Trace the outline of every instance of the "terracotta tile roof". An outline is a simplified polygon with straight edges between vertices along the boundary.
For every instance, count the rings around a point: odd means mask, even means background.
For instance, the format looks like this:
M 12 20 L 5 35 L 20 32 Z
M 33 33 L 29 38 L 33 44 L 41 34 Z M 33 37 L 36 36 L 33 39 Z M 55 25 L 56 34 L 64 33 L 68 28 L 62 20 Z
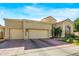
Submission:
M 49 20 L 51 19 L 56 21 L 56 19 L 54 17 L 50 16 L 43 18 L 41 21 L 45 19 L 51 18 Z

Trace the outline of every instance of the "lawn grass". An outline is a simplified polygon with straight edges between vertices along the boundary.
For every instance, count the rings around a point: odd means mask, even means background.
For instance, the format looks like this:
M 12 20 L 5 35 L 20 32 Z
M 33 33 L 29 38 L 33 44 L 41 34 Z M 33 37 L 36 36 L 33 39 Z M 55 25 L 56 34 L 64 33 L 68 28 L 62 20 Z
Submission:
M 79 45 L 79 44 L 78 40 L 73 40 L 73 43 L 71 44 Z
M 72 42 L 69 42 L 70 38 L 65 38 L 66 40 L 64 41 L 75 45 L 79 45 L 79 40 L 72 39 Z

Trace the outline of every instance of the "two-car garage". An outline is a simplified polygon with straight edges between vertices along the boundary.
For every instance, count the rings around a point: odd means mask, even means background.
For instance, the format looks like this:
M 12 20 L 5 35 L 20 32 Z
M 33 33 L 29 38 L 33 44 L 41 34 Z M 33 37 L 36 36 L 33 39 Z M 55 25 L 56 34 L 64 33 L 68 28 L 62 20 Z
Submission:
M 42 38 L 40 39 L 49 38 L 49 31 L 46 29 L 42 30 L 44 29 L 28 29 L 27 34 L 27 35 L 24 36 L 24 32 L 25 33 L 27 32 L 25 32 L 21 29 L 10 29 L 10 39 L 24 39 L 24 37 L 27 39 L 38 39 Z
M 36 21 L 24 19 L 5 19 L 5 27 L 6 25 L 5 33 L 5 37 L 3 38 L 8 39 L 14 40 L 15 38 L 16 40 L 21 39 L 26 39 L 24 40 L 33 39 L 43 39 L 50 38 L 51 34 L 52 33 L 50 33 L 52 28 L 52 24 L 50 23 L 40 21 Z

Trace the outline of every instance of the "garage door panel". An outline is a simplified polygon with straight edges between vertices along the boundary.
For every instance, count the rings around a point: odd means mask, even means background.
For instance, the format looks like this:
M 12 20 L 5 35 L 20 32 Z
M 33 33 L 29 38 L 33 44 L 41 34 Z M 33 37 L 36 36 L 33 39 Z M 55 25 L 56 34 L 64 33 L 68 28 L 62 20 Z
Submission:
M 44 38 L 48 38 L 48 30 L 29 30 L 29 38 L 32 39 Z
M 10 32 L 10 39 L 23 39 L 23 33 L 21 29 L 11 29 Z

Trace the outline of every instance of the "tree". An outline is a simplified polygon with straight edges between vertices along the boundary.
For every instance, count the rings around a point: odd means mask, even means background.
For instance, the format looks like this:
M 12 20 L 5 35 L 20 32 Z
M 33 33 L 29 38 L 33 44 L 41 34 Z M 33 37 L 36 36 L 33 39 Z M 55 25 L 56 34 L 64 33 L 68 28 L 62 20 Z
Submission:
M 61 27 L 57 27 L 56 29 L 54 26 L 54 37 L 61 37 L 62 31 Z
M 79 18 L 77 18 L 74 22 L 74 31 L 79 32 Z
M 62 31 L 61 27 L 58 27 L 58 37 L 61 37 L 62 33 Z
M 58 32 L 57 28 L 54 27 L 54 37 L 57 37 L 58 36 Z

